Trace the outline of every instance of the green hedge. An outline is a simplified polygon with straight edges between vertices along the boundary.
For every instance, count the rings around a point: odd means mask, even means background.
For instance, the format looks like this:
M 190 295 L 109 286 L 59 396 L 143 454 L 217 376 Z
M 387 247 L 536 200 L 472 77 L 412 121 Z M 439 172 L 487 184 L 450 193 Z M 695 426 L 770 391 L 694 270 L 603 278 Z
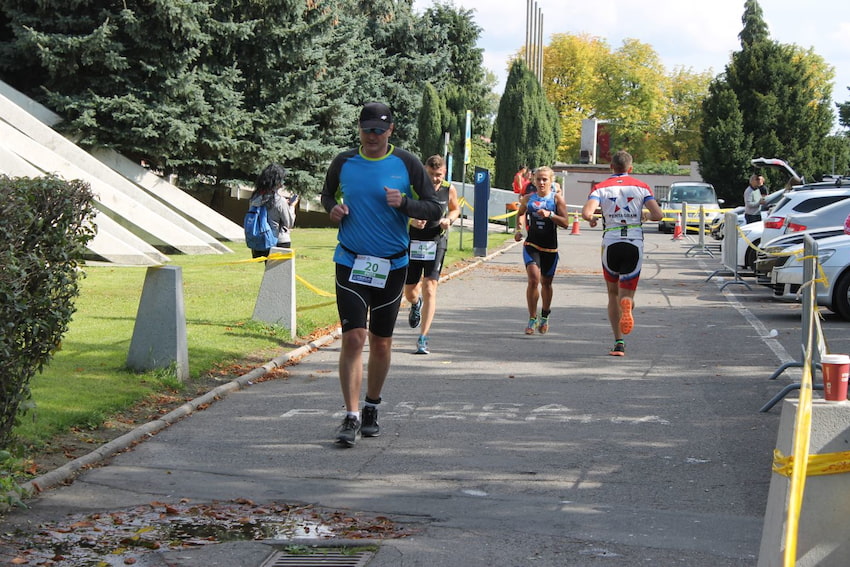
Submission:
M 53 176 L 34 178 L 11 178 L 0 175 L 0 304 L 0 448 L 8 448 L 12 438 L 12 429 L 30 400 L 29 381 L 51 358 L 68 326 L 74 311 L 74 299 L 78 294 L 78 281 L 82 273 L 78 268 L 78 259 L 82 257 L 86 244 L 94 235 L 92 194 L 88 184 L 80 181 L 65 181 Z

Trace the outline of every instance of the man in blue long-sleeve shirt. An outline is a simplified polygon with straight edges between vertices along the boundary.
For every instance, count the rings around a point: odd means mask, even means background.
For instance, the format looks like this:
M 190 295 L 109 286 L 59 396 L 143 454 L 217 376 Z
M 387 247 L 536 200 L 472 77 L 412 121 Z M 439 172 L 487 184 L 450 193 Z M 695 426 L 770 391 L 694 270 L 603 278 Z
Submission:
M 372 102 L 362 108 L 359 120 L 360 145 L 339 154 L 329 165 L 320 200 L 333 222 L 339 224 L 338 245 L 335 251 L 337 305 L 343 332 L 339 366 L 340 381 L 347 413 L 337 432 L 337 442 L 344 446 L 354 446 L 358 432 L 367 437 L 379 436 L 380 432 L 377 417 L 377 408 L 390 365 L 393 332 L 400 305 L 408 262 L 408 221 L 410 217 L 431 220 L 439 219 L 443 211 L 423 164 L 416 156 L 389 143 L 394 126 L 391 110 L 382 103 Z M 370 347 L 367 368 L 367 388 L 361 422 L 359 400 L 363 375 L 362 352 L 368 337 Z

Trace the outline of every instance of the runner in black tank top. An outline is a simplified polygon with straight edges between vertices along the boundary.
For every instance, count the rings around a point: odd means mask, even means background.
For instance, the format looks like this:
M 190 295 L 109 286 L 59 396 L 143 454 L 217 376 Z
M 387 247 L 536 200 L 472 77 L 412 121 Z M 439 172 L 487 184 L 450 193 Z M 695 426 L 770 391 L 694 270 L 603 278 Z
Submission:
M 548 167 L 539 167 L 534 174 L 534 184 L 538 191 L 526 195 L 522 198 L 517 215 L 517 231 L 514 239 L 518 241 L 527 233 L 523 251 L 523 258 L 528 278 L 526 296 L 529 318 L 525 334 L 532 335 L 536 330 L 541 334 L 548 333 L 553 291 L 552 284 L 559 258 L 558 253 L 557 226 L 568 228 L 567 207 L 561 194 L 553 192 L 554 172 Z M 538 318 L 537 306 L 539 300 L 543 311 Z

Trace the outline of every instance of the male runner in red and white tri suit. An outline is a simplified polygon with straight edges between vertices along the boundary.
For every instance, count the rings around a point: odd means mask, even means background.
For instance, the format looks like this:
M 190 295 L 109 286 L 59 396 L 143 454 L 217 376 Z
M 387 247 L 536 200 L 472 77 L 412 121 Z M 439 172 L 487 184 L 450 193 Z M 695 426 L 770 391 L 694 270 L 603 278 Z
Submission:
M 615 338 L 615 345 L 608 354 L 615 356 L 625 356 L 624 336 L 632 331 L 634 324 L 632 311 L 642 263 L 643 249 L 643 238 L 642 223 L 645 218 L 644 207 L 649 211 L 648 219 L 655 221 L 661 220 L 663 213 L 648 185 L 630 175 L 632 168 L 632 156 L 622 149 L 613 156 L 610 166 L 613 173 L 607 180 L 596 184 L 582 210 L 582 216 L 594 228 L 597 223 L 595 211 L 601 209 L 603 224 L 602 253 L 602 265 L 608 293 L 608 316 Z

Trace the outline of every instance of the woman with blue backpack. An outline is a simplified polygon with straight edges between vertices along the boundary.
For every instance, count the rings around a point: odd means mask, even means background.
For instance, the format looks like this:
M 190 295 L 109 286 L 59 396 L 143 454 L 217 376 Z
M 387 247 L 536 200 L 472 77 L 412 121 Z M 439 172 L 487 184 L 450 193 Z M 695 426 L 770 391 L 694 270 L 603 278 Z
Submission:
M 287 171 L 281 164 L 272 163 L 261 172 L 255 182 L 255 190 L 249 202 L 249 208 L 244 221 L 246 244 L 252 251 L 252 258 L 267 257 L 271 247 L 291 248 L 290 233 L 295 221 L 295 210 L 298 200 L 298 195 L 287 195 L 284 191 L 284 181 Z

